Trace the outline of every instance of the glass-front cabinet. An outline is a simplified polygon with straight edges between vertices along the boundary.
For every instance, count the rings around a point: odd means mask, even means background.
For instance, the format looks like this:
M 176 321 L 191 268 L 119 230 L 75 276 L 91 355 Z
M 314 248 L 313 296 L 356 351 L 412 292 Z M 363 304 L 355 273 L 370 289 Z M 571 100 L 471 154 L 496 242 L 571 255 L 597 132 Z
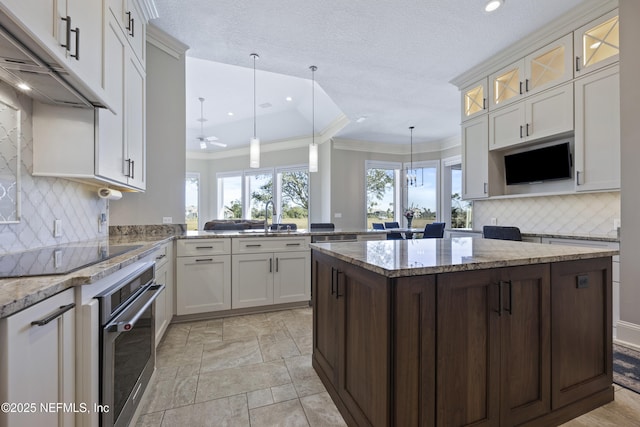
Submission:
M 576 51 L 575 67 L 576 77 L 614 63 L 619 60 L 619 22 L 618 9 L 616 9 L 580 28 L 574 32 L 574 40 Z
M 488 79 L 485 78 L 467 87 L 461 91 L 462 95 L 462 122 L 487 112 L 488 106 Z
M 573 54 L 573 34 L 568 34 L 563 37 L 498 71 L 490 76 L 491 89 L 490 108 L 498 108 L 520 99 L 524 96 L 530 95 L 566 82 L 573 78 L 572 60 Z

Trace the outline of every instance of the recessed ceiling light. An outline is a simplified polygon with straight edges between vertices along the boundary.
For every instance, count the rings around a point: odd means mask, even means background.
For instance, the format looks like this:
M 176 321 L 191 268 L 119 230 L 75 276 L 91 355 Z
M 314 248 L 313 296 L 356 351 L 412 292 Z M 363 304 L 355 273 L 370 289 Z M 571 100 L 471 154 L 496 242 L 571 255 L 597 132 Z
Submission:
M 488 12 L 492 12 L 498 9 L 504 2 L 504 0 L 490 0 L 486 3 L 485 7 L 485 11 Z
M 230 111 L 226 114 L 228 114 L 228 116 L 233 116 L 234 114 L 234 113 Z
M 24 91 L 30 91 L 31 89 L 31 87 L 25 83 L 20 83 L 16 86 L 20 89 Z
M 286 101 L 290 102 L 292 101 L 292 97 L 288 96 L 284 99 L 286 99 Z
M 365 121 L 367 118 L 368 117 L 362 116 L 360 117 L 356 120 L 357 123 L 361 123 Z

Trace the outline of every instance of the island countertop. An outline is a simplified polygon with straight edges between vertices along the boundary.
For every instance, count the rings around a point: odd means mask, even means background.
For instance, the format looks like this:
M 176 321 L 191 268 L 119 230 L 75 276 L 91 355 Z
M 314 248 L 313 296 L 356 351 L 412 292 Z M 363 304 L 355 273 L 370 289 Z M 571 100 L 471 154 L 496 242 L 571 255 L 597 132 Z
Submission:
M 338 259 L 390 278 L 494 268 L 616 256 L 620 252 L 616 250 L 543 244 L 467 237 L 458 237 L 449 239 L 390 240 L 346 243 L 315 243 L 310 245 L 312 249 L 332 256 Z

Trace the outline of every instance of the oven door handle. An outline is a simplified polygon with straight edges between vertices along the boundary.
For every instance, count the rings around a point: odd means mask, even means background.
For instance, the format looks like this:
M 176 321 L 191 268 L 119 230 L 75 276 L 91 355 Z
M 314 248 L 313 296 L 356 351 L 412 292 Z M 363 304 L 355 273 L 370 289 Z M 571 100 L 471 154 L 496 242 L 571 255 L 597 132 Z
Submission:
M 130 303 L 128 307 L 109 323 L 104 328 L 109 332 L 126 332 L 132 330 L 138 320 L 165 288 L 165 284 L 153 284 L 143 291 L 134 301 Z

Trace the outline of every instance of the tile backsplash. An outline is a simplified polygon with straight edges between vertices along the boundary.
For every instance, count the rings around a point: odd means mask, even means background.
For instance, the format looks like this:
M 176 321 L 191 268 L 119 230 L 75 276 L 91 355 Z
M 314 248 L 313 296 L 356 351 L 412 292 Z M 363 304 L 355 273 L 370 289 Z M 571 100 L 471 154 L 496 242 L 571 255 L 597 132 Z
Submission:
M 617 231 L 614 227 L 614 220 L 620 218 L 620 192 L 603 192 L 601 193 L 573 194 L 537 197 L 528 197 L 475 201 L 473 206 L 474 218 L 474 230 L 482 230 L 483 225 L 490 225 L 492 217 L 497 219 L 497 225 L 517 226 L 525 233 L 556 234 L 617 237 Z
M 108 237 L 108 223 L 98 232 L 98 219 L 101 213 L 108 213 L 108 202 L 98 197 L 95 187 L 60 178 L 38 177 L 32 176 L 33 145 L 32 140 L 32 100 L 0 81 L 0 99 L 19 107 L 21 111 L 21 129 L 20 146 L 21 214 L 19 223 L 0 224 L 0 253 L 19 251 L 60 244 Z M 61 220 L 61 237 L 53 237 L 54 219 Z M 0 123 L 0 127 L 5 127 L 6 123 Z

